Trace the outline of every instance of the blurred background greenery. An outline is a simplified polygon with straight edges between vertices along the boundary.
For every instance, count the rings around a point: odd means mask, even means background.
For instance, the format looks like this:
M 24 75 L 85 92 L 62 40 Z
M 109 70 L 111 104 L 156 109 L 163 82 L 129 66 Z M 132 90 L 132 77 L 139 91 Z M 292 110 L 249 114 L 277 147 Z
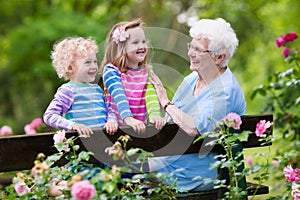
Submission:
M 247 114 L 259 113 L 264 104 L 262 96 L 250 101 L 250 96 L 254 87 L 266 82 L 269 75 L 286 68 L 281 50 L 276 47 L 275 40 L 279 36 L 288 32 L 300 33 L 300 26 L 299 22 L 300 14 L 300 0 L 272 0 L 268 1 L 254 0 L 235 1 L 231 0 L 108 0 L 102 1 L 94 0 L 0 0 L 0 43 L 1 47 L 0 54 L 0 126 L 7 125 L 11 126 L 16 134 L 22 134 L 24 125 L 30 123 L 33 118 L 41 117 L 57 89 L 64 81 L 59 80 L 52 66 L 49 55 L 54 42 L 68 36 L 93 36 L 101 45 L 110 29 L 116 22 L 142 17 L 148 27 L 160 27 L 175 30 L 187 35 L 189 30 L 188 23 L 194 18 L 214 18 L 221 17 L 230 22 L 237 34 L 240 44 L 236 53 L 229 65 L 237 77 L 244 91 L 247 101 Z M 177 56 L 169 56 L 167 52 L 157 52 L 152 56 L 152 62 L 159 63 L 172 67 L 184 75 L 189 73 L 188 63 Z M 101 63 L 101 51 L 99 58 Z

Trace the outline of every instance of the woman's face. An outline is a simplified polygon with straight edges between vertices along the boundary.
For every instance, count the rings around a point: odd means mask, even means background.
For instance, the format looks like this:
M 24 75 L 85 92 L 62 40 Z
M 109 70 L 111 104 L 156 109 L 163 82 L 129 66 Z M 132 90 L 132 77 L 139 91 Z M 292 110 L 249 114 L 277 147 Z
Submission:
M 205 61 L 207 61 L 207 59 L 205 59 L 208 55 L 210 58 L 210 50 L 208 49 L 209 41 L 207 38 L 193 38 L 193 39 L 188 45 L 188 55 L 190 59 L 190 69 L 191 71 L 195 71 L 204 70 L 204 68 L 209 66 L 211 65 L 205 65 Z

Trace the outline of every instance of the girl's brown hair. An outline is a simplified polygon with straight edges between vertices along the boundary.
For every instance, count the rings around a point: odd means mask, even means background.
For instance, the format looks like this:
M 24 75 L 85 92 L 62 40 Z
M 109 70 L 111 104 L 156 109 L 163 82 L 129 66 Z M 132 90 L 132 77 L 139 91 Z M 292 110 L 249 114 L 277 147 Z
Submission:
M 132 28 L 141 27 L 141 29 L 144 23 L 140 18 L 129 22 L 120 22 L 113 26 L 106 39 L 106 46 L 105 50 L 104 57 L 101 64 L 101 72 L 102 72 L 105 65 L 109 63 L 110 63 L 117 67 L 122 72 L 127 72 L 126 63 L 127 63 L 126 48 L 126 39 L 124 42 L 120 42 L 116 43 L 117 42 L 113 41 L 112 36 L 115 30 L 121 26 L 124 26 L 125 30 L 125 31 Z M 144 68 L 146 63 L 146 58 L 138 65 L 142 65 Z

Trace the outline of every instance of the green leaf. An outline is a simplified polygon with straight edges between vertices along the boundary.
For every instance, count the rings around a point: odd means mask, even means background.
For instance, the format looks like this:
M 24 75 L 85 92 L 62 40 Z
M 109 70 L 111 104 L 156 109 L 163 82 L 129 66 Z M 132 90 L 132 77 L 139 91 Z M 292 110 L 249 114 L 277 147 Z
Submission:
M 58 143 L 57 143 L 54 145 L 59 152 L 62 152 L 63 151 L 65 147 L 65 143 L 64 142 L 60 142 Z
M 134 155 L 140 151 L 140 149 L 136 148 L 132 148 L 128 150 L 127 153 L 127 154 L 129 157 Z
M 211 163 L 210 169 L 218 169 L 222 164 L 222 162 L 220 161 L 215 161 L 212 165 Z
M 262 89 L 261 89 L 257 91 L 259 92 L 258 93 L 263 96 L 266 96 L 266 91 Z
M 78 156 L 79 158 L 79 159 L 83 160 L 88 161 L 90 157 L 90 152 L 81 151 Z
M 223 163 L 222 162 L 222 166 L 227 168 L 231 167 L 235 167 L 233 166 L 237 165 L 238 162 L 234 160 L 230 161 L 227 161 Z
M 204 139 L 206 136 L 206 134 L 202 134 L 204 135 L 200 135 L 193 141 L 193 145 L 194 144 L 202 139 Z
M 59 154 L 54 154 L 50 156 L 47 157 L 47 161 L 46 159 L 48 165 L 50 166 L 56 162 L 57 161 L 61 159 L 63 155 L 63 153 L 57 153 Z
M 106 181 L 108 182 L 104 182 L 102 186 L 103 187 L 101 188 L 109 193 L 111 193 L 117 188 L 115 183 L 114 183 L 110 181 Z
M 250 131 L 243 131 L 243 132 L 237 135 L 237 139 L 242 142 L 248 141 L 248 138 L 251 133 L 252 135 L 252 132 Z
M 75 151 L 79 150 L 80 146 L 78 145 L 74 145 L 73 148 L 74 152 Z
M 229 136 L 226 140 L 229 142 L 234 142 L 238 140 L 238 136 L 239 135 L 235 134 L 231 136 Z

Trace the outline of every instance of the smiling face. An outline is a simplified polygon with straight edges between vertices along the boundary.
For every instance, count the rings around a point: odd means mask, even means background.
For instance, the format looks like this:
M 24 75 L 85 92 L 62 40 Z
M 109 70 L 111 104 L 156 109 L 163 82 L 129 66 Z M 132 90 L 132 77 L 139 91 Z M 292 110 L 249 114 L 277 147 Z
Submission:
M 139 67 L 138 66 L 138 64 L 144 61 L 146 57 L 148 51 L 148 47 L 144 32 L 142 28 L 138 27 L 134 28 L 132 28 L 127 30 L 129 34 L 130 35 L 128 40 L 126 42 L 126 49 L 127 63 L 128 67 L 133 68 Z
M 201 64 L 204 59 L 204 56 L 206 56 L 210 54 L 210 52 L 205 52 L 208 50 L 209 40 L 205 38 L 197 38 L 199 39 L 194 38 L 193 39 L 190 44 L 190 47 L 188 51 L 188 55 L 190 59 L 190 70 L 194 71 L 198 71 L 200 68 L 205 67 L 207 66 Z
M 97 60 L 96 53 L 90 53 L 87 58 L 77 56 L 73 64 L 70 66 L 68 71 L 69 75 L 71 81 L 79 83 L 89 83 L 94 81 L 97 73 L 98 73 L 98 65 Z

